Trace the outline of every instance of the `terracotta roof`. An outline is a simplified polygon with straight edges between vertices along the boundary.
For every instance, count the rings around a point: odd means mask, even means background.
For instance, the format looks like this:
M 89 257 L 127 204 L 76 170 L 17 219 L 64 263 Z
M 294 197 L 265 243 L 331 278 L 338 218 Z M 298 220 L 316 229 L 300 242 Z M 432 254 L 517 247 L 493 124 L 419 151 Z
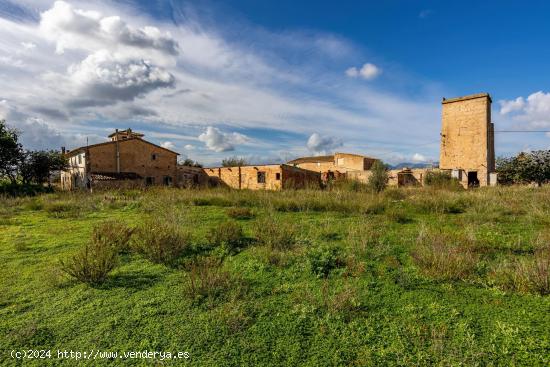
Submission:
M 99 143 L 86 146 L 82 146 L 71 150 L 66 153 L 65 155 L 69 157 L 73 155 L 74 153 L 79 152 L 85 151 L 87 149 L 95 147 L 100 146 L 111 144 L 115 144 L 118 142 L 116 141 L 109 141 L 107 142 Z M 177 155 L 181 155 L 178 153 L 173 151 L 155 144 L 143 139 L 137 138 L 129 138 L 127 139 L 118 141 L 119 145 L 120 144 L 134 140 L 137 140 L 154 146 L 158 148 L 169 152 Z
M 334 155 L 329 155 L 327 156 L 317 156 L 303 157 L 292 160 L 287 163 L 291 164 L 309 163 L 326 162 L 333 162 L 334 160 Z

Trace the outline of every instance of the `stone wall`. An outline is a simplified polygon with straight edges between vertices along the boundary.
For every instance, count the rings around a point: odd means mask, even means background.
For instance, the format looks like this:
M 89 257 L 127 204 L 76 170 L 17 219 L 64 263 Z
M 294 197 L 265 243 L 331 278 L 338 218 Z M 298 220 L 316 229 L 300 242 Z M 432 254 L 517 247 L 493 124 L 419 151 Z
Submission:
M 347 153 L 335 153 L 331 161 L 325 161 L 323 156 L 319 161 L 314 161 L 315 157 L 311 157 L 312 161 L 300 162 L 294 165 L 297 167 L 308 170 L 322 173 L 331 171 L 332 172 L 338 172 L 343 173 L 351 171 L 360 171 L 369 170 L 376 159 L 355 154 Z
M 319 186 L 319 180 L 320 174 L 316 172 L 304 170 L 299 168 L 287 165 L 260 165 L 256 166 L 226 167 L 205 168 L 204 172 L 214 180 L 218 180 L 223 185 L 236 189 L 265 190 L 279 190 L 285 188 L 303 188 L 310 184 Z
M 417 168 L 408 170 L 411 177 L 407 177 L 399 183 L 399 173 L 404 171 L 401 169 L 388 170 L 389 181 L 388 182 L 388 186 L 407 186 L 413 184 L 414 180 L 419 185 L 423 185 L 425 176 L 427 172 L 431 170 L 430 168 Z M 368 183 L 369 178 L 372 174 L 372 171 L 351 171 L 346 173 L 346 178 L 352 180 L 356 180 L 363 183 Z
M 186 166 L 178 165 L 177 170 L 176 182 L 176 186 L 181 187 L 188 188 L 205 187 L 210 185 L 209 177 L 206 173 L 203 168 L 198 167 Z

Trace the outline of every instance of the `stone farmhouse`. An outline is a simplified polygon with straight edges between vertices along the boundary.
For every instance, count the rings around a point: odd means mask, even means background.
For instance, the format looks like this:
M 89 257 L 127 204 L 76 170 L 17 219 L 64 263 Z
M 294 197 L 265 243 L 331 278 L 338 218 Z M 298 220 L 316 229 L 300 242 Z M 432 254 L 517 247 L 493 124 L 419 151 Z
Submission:
M 350 153 L 336 153 L 332 155 L 297 158 L 284 164 L 252 165 L 233 167 L 188 167 L 177 164 L 177 153 L 144 140 L 143 135 L 128 129 L 109 134 L 111 141 L 74 149 L 66 153 L 70 163 L 70 169 L 61 174 L 61 187 L 65 189 L 118 186 L 123 185 L 142 186 L 159 185 L 187 187 L 206 186 L 224 186 L 236 189 L 259 189 L 276 190 L 317 186 L 331 179 L 344 178 L 367 182 L 376 158 Z M 393 186 L 422 185 L 427 172 L 435 169 L 449 172 L 465 187 L 496 185 L 494 138 L 494 126 L 491 120 L 491 98 L 487 92 L 449 99 L 443 98 L 442 105 L 441 139 L 439 168 L 425 168 L 390 170 L 388 183 Z
M 149 142 L 143 139 L 143 134 L 136 133 L 129 129 L 120 131 L 117 129 L 113 134 L 109 135 L 110 141 L 77 148 L 66 152 L 62 149 L 69 161 L 69 169 L 61 173 L 61 188 L 65 190 L 100 187 L 125 186 L 173 185 L 177 174 L 177 153 Z

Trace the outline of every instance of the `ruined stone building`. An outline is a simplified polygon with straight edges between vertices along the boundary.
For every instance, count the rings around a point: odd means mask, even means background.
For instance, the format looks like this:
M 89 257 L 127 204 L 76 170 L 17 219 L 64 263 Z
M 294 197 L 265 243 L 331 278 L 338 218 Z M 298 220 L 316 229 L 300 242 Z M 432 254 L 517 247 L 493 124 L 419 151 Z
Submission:
M 285 164 L 273 164 L 271 165 L 255 165 L 232 167 L 218 167 L 204 168 L 205 173 L 211 178 L 211 182 L 236 189 L 243 189 L 260 190 L 265 189 L 269 190 L 294 189 L 320 186 L 320 173 Z
M 61 173 L 61 189 L 68 190 L 83 188 L 121 186 L 173 185 L 177 175 L 177 153 L 149 142 L 143 139 L 143 134 L 136 133 L 129 129 L 120 131 L 117 129 L 113 134 L 109 135 L 110 141 L 77 148 L 66 152 L 62 149 L 69 161 L 69 169 Z
M 288 162 L 289 165 L 320 173 L 323 181 L 331 179 L 343 177 L 347 173 L 356 172 L 356 173 L 368 171 L 377 159 L 361 155 L 348 153 L 335 153 L 332 155 L 304 157 L 295 159 Z
M 439 169 L 452 171 L 452 176 L 458 179 L 465 187 L 496 185 L 494 138 L 494 126 L 491 120 L 491 97 L 486 93 L 465 96 L 442 100 L 442 110 L 440 158 Z

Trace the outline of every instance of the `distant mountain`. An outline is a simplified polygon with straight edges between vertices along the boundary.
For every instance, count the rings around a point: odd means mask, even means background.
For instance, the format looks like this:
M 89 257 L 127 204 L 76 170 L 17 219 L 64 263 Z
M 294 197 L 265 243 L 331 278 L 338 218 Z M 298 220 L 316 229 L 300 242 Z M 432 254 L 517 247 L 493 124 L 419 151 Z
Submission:
M 439 162 L 425 163 L 401 162 L 403 163 L 398 163 L 393 165 L 389 165 L 390 169 L 401 169 L 407 167 L 412 169 L 413 168 L 428 168 L 437 167 L 439 166 Z

